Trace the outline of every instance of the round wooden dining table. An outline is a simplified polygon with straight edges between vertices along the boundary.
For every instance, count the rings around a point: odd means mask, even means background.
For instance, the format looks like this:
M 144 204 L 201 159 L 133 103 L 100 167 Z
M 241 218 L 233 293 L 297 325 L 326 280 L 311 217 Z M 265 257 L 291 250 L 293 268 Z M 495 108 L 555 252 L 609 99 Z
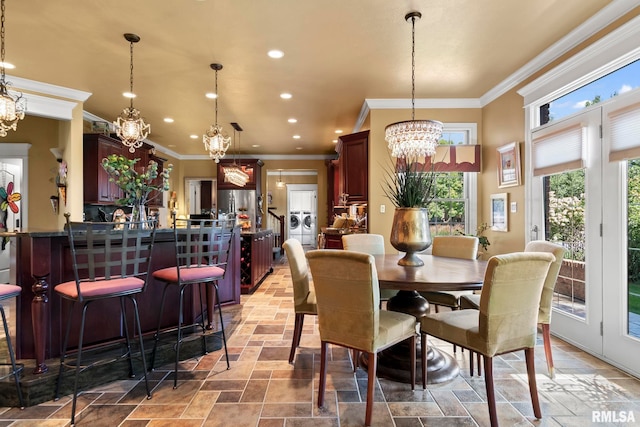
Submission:
M 425 255 L 418 255 L 424 262 L 424 266 L 414 267 L 401 266 L 397 264 L 402 255 L 388 255 L 375 255 L 376 268 L 380 288 L 393 289 L 400 291 L 387 302 L 387 309 L 414 315 L 418 321 L 429 312 L 429 305 L 425 298 L 420 295 L 418 291 L 456 291 L 481 289 L 487 262 L 480 260 L 472 260 Z M 408 344 L 400 344 L 383 351 L 378 355 L 378 376 L 402 382 L 410 382 L 410 354 Z M 430 345 L 427 356 L 427 382 L 431 384 L 449 381 L 456 377 L 459 372 L 458 364 L 452 356 Z M 421 381 L 420 366 L 416 367 L 417 381 Z M 420 364 L 420 348 L 418 343 L 417 356 L 417 363 Z

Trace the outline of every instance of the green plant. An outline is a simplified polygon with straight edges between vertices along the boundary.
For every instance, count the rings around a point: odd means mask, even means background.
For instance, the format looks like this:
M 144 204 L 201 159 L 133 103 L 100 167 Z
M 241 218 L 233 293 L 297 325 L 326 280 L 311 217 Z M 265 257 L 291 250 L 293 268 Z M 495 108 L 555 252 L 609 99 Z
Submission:
M 426 171 L 422 171 L 421 165 L 417 163 L 411 163 L 404 161 L 398 161 L 397 166 L 385 169 L 385 177 L 383 188 L 385 195 L 396 207 L 403 208 L 426 208 L 434 198 L 435 176 L 433 169 Z
M 152 191 L 165 191 L 169 190 L 169 178 L 173 165 L 169 164 L 161 173 L 158 173 L 158 163 L 152 160 L 148 164 L 141 172 L 135 171 L 135 165 L 140 159 L 130 159 L 114 154 L 112 154 L 107 157 L 102 159 L 102 166 L 109 176 L 109 181 L 114 183 L 123 190 L 125 196 L 116 202 L 120 205 L 134 206 L 146 203 L 155 197 L 149 198 Z M 160 176 L 162 180 L 160 184 L 156 184 L 155 181 Z
M 490 244 L 489 239 L 482 234 L 489 229 L 489 225 L 487 223 L 483 223 L 478 225 L 476 229 L 476 234 L 466 234 L 462 231 L 458 231 L 458 234 L 467 236 L 478 237 L 478 243 L 481 248 L 482 246 L 482 251 L 487 251 Z

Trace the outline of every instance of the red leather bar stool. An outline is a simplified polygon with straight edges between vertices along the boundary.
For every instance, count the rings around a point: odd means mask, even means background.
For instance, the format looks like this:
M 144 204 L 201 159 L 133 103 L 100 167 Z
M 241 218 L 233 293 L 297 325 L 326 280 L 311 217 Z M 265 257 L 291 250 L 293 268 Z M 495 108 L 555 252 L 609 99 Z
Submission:
M 11 363 L 2 365 L 7 366 L 11 366 L 11 371 L 7 374 L 8 376 L 13 375 L 15 382 L 19 404 L 22 410 L 24 407 L 24 403 L 21 390 L 19 376 L 23 367 L 16 364 L 14 352 L 12 345 L 4 308 L 1 302 L 19 296 L 21 292 L 20 286 L 1 284 L 0 287 L 0 313 L 2 318 L 7 345 Z

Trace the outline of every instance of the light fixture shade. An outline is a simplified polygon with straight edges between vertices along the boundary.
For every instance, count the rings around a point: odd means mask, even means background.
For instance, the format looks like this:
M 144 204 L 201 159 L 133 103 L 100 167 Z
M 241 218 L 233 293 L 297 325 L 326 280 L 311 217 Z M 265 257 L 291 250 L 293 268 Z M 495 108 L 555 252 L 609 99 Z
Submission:
M 411 120 L 390 124 L 385 129 L 385 139 L 393 157 L 400 158 L 406 158 L 414 160 L 434 155 L 440 138 L 442 134 L 443 126 L 442 122 L 431 120 Z
M 244 187 L 247 183 L 249 179 L 249 175 L 242 170 L 238 165 L 235 163 L 228 167 L 223 167 L 224 173 L 224 181 L 231 183 L 237 186 Z
M 17 130 L 17 121 L 24 119 L 26 110 L 26 99 L 20 94 L 13 96 L 8 93 L 5 81 L 0 81 L 0 137 L 3 137 L 7 135 L 8 130 Z
M 284 182 L 280 180 L 278 182 L 277 180 L 276 186 L 278 189 L 282 189 L 285 188 L 285 182 Z
M 217 124 L 213 124 L 203 136 L 203 141 L 205 148 L 209 154 L 210 158 L 214 159 L 215 163 L 219 163 L 220 159 L 224 157 L 230 145 L 231 138 L 222 133 L 222 127 Z
M 144 139 L 146 139 L 150 132 L 150 124 L 146 124 L 140 116 L 140 114 L 138 110 L 134 108 L 125 108 L 121 114 L 114 123 L 117 135 L 121 140 L 123 145 L 129 148 L 129 152 L 134 153 L 136 148 L 141 148 Z

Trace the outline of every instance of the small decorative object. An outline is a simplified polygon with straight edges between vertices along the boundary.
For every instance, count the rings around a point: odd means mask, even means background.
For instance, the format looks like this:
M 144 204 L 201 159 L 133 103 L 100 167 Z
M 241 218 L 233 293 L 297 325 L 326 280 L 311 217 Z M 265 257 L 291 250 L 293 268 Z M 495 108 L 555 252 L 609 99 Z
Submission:
M 520 163 L 519 146 L 517 142 L 512 142 L 497 148 L 498 158 L 498 184 L 499 188 L 515 186 L 520 185 Z
M 146 168 L 139 172 L 135 170 L 136 163 L 141 159 L 129 159 L 113 154 L 102 160 L 102 166 L 109 176 L 109 181 L 114 183 L 124 191 L 124 197 L 116 201 L 120 205 L 126 205 L 132 208 L 131 222 L 145 221 L 146 217 L 146 210 L 145 205 L 151 200 L 150 196 L 153 191 L 159 192 L 153 197 L 158 197 L 161 191 L 169 191 L 169 178 L 173 165 L 169 164 L 161 173 L 158 173 L 158 165 L 155 161 L 151 160 Z M 157 177 L 161 177 L 161 183 L 156 183 Z
M 59 196 L 55 196 L 55 195 L 50 197 L 50 201 L 54 214 L 56 214 L 57 215 L 59 211 Z
M 425 171 L 420 170 L 418 163 L 411 163 L 401 160 L 394 169 L 386 173 L 386 179 L 383 187 L 386 197 L 396 206 L 390 240 L 391 245 L 398 250 L 407 253 L 397 264 L 404 266 L 420 266 L 425 263 L 415 254 L 428 248 L 432 244 L 429 222 L 429 217 L 427 207 L 434 197 L 435 177 L 433 170 Z
M 345 193 L 341 193 L 339 197 L 340 199 L 340 205 L 342 206 L 346 206 L 348 202 L 349 194 Z
M 508 232 L 507 193 L 498 193 L 490 195 L 491 201 L 491 229 L 494 231 Z

